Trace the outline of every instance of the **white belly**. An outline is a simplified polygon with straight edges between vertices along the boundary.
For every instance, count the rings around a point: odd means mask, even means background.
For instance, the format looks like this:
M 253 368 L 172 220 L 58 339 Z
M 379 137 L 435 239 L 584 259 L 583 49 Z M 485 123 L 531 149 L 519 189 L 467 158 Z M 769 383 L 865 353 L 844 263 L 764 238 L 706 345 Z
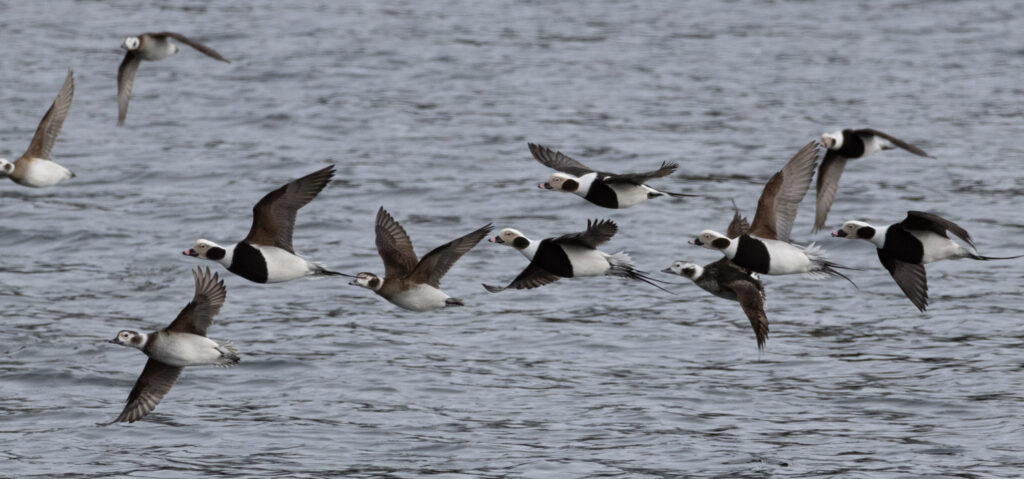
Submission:
M 45 187 L 54 185 L 72 177 L 72 172 L 66 168 L 52 161 L 44 159 L 35 159 L 28 162 L 24 174 L 19 183 L 27 186 L 36 187 Z
M 594 276 L 601 276 L 606 274 L 610 269 L 610 265 L 607 259 L 608 255 L 600 251 L 576 246 L 566 245 L 562 245 L 563 249 L 566 253 L 572 265 L 573 273 L 573 277 Z
M 421 312 L 434 310 L 444 308 L 449 295 L 438 289 L 425 284 L 420 284 L 411 289 L 398 293 L 387 299 L 392 303 L 404 309 Z
M 151 355 L 154 359 L 169 365 L 182 367 L 189 366 L 217 364 L 221 357 L 221 353 L 217 348 L 217 343 L 206 337 L 188 333 L 161 333 Z
M 273 283 L 289 281 L 307 276 L 313 272 L 308 261 L 298 256 L 276 247 L 272 246 L 254 245 L 260 250 L 266 260 L 268 276 L 267 283 Z
M 963 257 L 962 248 L 952 240 L 930 231 L 908 231 L 920 241 L 923 247 L 923 252 L 922 263 L 925 264 L 946 259 Z
M 170 42 L 165 39 L 164 41 L 155 40 L 147 45 L 145 49 L 140 51 L 141 58 L 148 61 L 154 61 L 161 60 L 178 52 L 178 48 Z
M 627 208 L 638 204 L 648 199 L 648 193 L 652 191 L 649 187 L 627 184 L 609 184 L 608 186 L 617 194 L 618 208 Z
M 806 273 L 813 269 L 813 265 L 801 248 L 789 243 L 776 240 L 758 238 L 764 243 L 770 256 L 769 269 L 768 274 L 777 275 Z

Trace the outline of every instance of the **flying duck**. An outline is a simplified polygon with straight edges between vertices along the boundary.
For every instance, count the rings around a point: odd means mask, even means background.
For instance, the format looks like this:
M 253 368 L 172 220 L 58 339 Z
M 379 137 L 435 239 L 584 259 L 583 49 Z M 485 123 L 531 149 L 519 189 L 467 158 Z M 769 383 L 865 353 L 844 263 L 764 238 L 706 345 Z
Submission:
M 818 147 L 814 141 L 806 145 L 778 172 L 771 177 L 762 192 L 753 221 L 748 232 L 734 239 L 712 230 L 705 230 L 689 243 L 720 251 L 737 265 L 754 272 L 771 275 L 806 274 L 813 278 L 834 275 L 849 279 L 834 268 L 844 268 L 828 260 L 823 249 L 813 244 L 803 247 L 790 243 L 790 234 L 800 201 L 808 190 L 818 156 Z
M 683 261 L 674 261 L 670 267 L 661 271 L 682 276 L 690 279 L 701 288 L 714 295 L 725 299 L 738 302 L 748 318 L 755 333 L 758 348 L 763 350 L 769 331 L 769 324 L 764 309 L 766 297 L 763 285 L 758 275 L 738 266 L 724 256 L 719 260 L 703 266 Z M 744 234 L 749 228 L 746 218 L 741 217 L 734 204 L 734 216 L 727 229 L 727 237 L 734 238 Z
M 266 195 L 253 207 L 253 223 L 245 239 L 233 246 L 224 247 L 205 239 L 200 239 L 189 249 L 183 252 L 184 255 L 216 261 L 222 264 L 230 271 L 248 280 L 259 283 L 274 283 L 288 281 L 308 276 L 341 275 L 313 262 L 308 261 L 296 255 L 292 247 L 293 230 L 298 210 L 313 200 L 332 178 L 334 171 L 332 165 L 290 182 Z
M 50 160 L 53 146 L 71 106 L 74 90 L 73 71 L 69 70 L 63 85 L 53 103 L 41 120 L 26 152 L 13 163 L 0 158 L 0 178 L 7 177 L 20 185 L 34 187 L 45 187 L 54 185 L 75 176 L 73 172 Z
M 847 160 L 860 159 L 878 151 L 892 149 L 898 147 L 921 157 L 930 157 L 927 153 L 919 148 L 885 133 L 872 129 L 844 130 L 821 134 L 821 143 L 827 149 L 817 175 L 817 194 L 815 223 L 812 231 L 816 232 L 824 227 L 827 215 L 836 195 L 839 179 L 845 167 Z
M 668 176 L 677 169 L 678 163 L 663 163 L 659 169 L 647 172 L 619 174 L 600 172 L 593 170 L 574 159 L 559 152 L 537 144 L 529 143 L 529 148 L 535 159 L 547 167 L 557 170 L 547 182 L 539 184 L 539 188 L 573 193 L 599 206 L 607 208 L 628 208 L 655 197 L 664 196 L 682 197 L 694 195 L 664 192 L 643 184 L 650 179 Z
M 429 311 L 450 306 L 464 306 L 463 301 L 449 296 L 440 289 L 440 281 L 457 260 L 473 248 L 493 227 L 489 224 L 434 249 L 418 260 L 409 237 L 399 222 L 381 206 L 376 216 L 376 246 L 385 266 L 385 277 L 381 278 L 372 273 L 360 272 L 350 284 L 367 288 L 399 307 L 413 311 Z
M 506 228 L 488 241 L 495 243 L 507 245 L 520 251 L 531 263 L 507 286 L 501 287 L 483 284 L 488 291 L 495 293 L 508 289 L 531 289 L 551 283 L 561 278 L 610 275 L 642 281 L 665 290 L 644 272 L 637 270 L 628 254 L 621 252 L 609 255 L 595 248 L 611 239 L 617 231 L 617 225 L 611 220 L 588 221 L 586 231 L 542 240 L 538 242 L 532 241 L 520 232 L 511 228 Z
M 171 38 L 187 45 L 212 58 L 227 63 L 231 62 L 211 48 L 177 33 L 171 32 L 159 32 L 155 33 L 144 33 L 137 36 L 125 37 L 121 46 L 126 50 L 126 54 L 118 69 L 118 104 L 119 110 L 118 125 L 123 125 L 132 91 L 135 75 L 142 60 L 153 61 L 159 61 L 179 52 L 178 46 L 172 43 Z
M 876 227 L 862 221 L 846 221 L 842 228 L 832 233 L 833 237 L 867 240 L 876 246 L 879 259 L 906 296 L 921 312 L 925 311 L 928 303 L 927 280 L 924 265 L 935 261 L 966 258 L 977 260 L 990 260 L 1013 259 L 1022 256 L 1002 257 L 990 257 L 978 255 L 973 241 L 967 231 L 953 222 L 934 214 L 917 211 L 908 211 L 907 216 L 902 222 L 882 227 Z M 947 232 L 951 232 L 965 242 L 970 248 L 965 248 L 948 237 Z
M 240 360 L 237 349 L 229 342 L 219 344 L 206 337 L 207 330 L 224 303 L 226 291 L 223 281 L 215 273 L 211 275 L 208 268 L 204 271 L 200 268 L 193 271 L 195 283 L 195 293 L 193 299 L 165 329 L 146 334 L 123 329 L 109 342 L 139 349 L 149 357 L 143 371 L 129 394 L 126 405 L 118 417 L 109 424 L 120 422 L 135 422 L 151 412 L 171 388 L 185 366 L 209 365 L 228 367 L 236 365 Z

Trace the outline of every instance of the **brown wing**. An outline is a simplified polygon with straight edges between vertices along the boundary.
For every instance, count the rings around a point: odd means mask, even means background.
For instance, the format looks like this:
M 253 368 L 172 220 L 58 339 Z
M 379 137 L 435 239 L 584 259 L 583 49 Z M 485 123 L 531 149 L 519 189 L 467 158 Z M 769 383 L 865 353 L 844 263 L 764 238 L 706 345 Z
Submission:
M 33 158 L 50 159 L 52 148 L 70 108 L 74 92 L 73 71 L 69 70 L 63 85 L 51 106 L 41 120 L 27 150 L 23 156 Z
M 230 63 L 230 61 L 226 59 L 213 49 L 207 46 L 186 37 L 180 34 L 172 32 L 161 32 L 149 34 L 155 37 L 170 37 L 195 49 L 215 59 L 223 62 Z
M 753 283 L 746 281 L 732 281 L 724 286 L 735 292 L 737 296 L 737 300 L 748 318 L 755 333 L 757 344 L 759 349 L 763 349 L 768 335 L 769 329 L 768 320 L 764 311 L 764 299 L 763 292 Z
M 440 282 L 444 275 L 448 272 L 455 262 L 474 247 L 492 230 L 493 226 L 488 224 L 464 236 L 436 248 L 428 253 L 419 261 L 411 275 L 411 279 L 417 283 L 424 283 L 440 289 Z
M 918 211 L 908 211 L 908 216 L 900 223 L 906 230 L 931 231 L 942 236 L 948 237 L 946 234 L 947 231 L 951 232 L 973 248 L 975 247 L 974 243 L 967 231 L 958 225 L 946 219 L 934 214 Z
M 806 145 L 778 172 L 773 175 L 763 189 L 754 218 L 748 234 L 762 238 L 789 241 L 790 234 L 797 212 L 799 204 L 809 188 L 819 153 L 817 142 L 811 142 Z
M 500 287 L 484 284 L 483 285 L 489 292 L 496 293 L 509 289 L 530 289 L 546 285 L 554 282 L 558 280 L 559 276 L 549 272 L 532 262 L 507 286 Z
M 594 171 L 576 160 L 558 151 L 554 151 L 544 146 L 531 143 L 527 143 L 532 154 L 537 161 L 550 168 L 579 177 Z
M 209 267 L 205 271 L 198 267 L 193 273 L 195 284 L 195 293 L 192 300 L 179 314 L 176 318 L 165 330 L 169 331 L 191 333 L 205 337 L 208 329 L 224 303 L 226 295 L 226 289 L 223 282 L 215 272 L 212 276 Z
M 375 226 L 377 250 L 385 265 L 385 278 L 406 278 L 412 275 L 417 265 L 417 259 L 411 241 L 403 228 L 382 206 L 377 213 Z
M 617 225 L 611 220 L 588 220 L 588 224 L 586 232 L 567 234 L 553 239 L 552 241 L 556 243 L 567 244 L 573 244 L 593 249 L 610 240 L 617 233 Z
M 811 232 L 816 232 L 824 227 L 827 216 L 836 194 L 840 177 L 842 174 L 846 164 L 847 158 L 840 156 L 835 150 L 828 150 L 824 158 L 818 171 L 817 183 L 816 213 L 814 226 Z
M 326 167 L 289 183 L 265 195 L 253 208 L 253 222 L 250 230 L 244 241 L 253 244 L 278 247 L 294 254 L 292 243 L 293 228 L 298 210 L 313 200 L 332 178 L 334 165 Z
M 128 51 L 118 69 L 118 125 L 123 125 L 127 112 L 128 106 L 132 93 L 133 85 L 136 73 L 141 61 L 141 57 L 136 52 Z
M 882 264 L 889 272 L 897 284 L 911 302 L 922 312 L 926 310 L 928 302 L 927 281 L 925 269 L 923 265 L 909 263 L 901 261 L 886 254 L 881 249 L 877 249 L 877 254 Z
M 931 157 L 925 151 L 913 145 L 880 131 L 872 129 L 860 129 L 854 131 L 855 134 L 862 135 L 873 135 L 881 137 L 889 141 L 898 147 L 919 156 L 926 157 Z
M 734 215 L 727 228 L 726 234 L 728 238 L 736 238 L 746 233 L 751 228 L 746 218 L 741 216 L 737 206 L 733 200 L 732 204 L 734 209 Z
M 130 393 L 126 405 L 121 413 L 112 423 L 121 422 L 134 422 L 140 419 L 152 411 L 171 388 L 180 374 L 183 368 L 169 365 L 153 359 L 149 359 L 144 369 Z

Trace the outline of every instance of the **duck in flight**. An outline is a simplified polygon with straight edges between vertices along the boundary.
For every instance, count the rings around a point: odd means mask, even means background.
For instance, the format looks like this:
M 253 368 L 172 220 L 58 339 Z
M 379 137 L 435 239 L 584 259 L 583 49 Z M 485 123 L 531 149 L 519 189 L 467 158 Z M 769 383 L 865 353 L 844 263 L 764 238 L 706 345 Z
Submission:
M 881 131 L 870 129 L 846 129 L 821 135 L 821 143 L 826 149 L 825 155 L 817 174 L 817 184 L 816 215 L 812 232 L 817 232 L 823 228 L 837 192 L 839 180 L 848 160 L 859 159 L 879 151 L 900 148 L 920 157 L 930 157 L 924 150 Z
M 596 205 L 608 208 L 628 208 L 653 198 L 664 196 L 680 197 L 695 196 L 681 193 L 671 193 L 658 190 L 645 184 L 648 180 L 668 176 L 677 169 L 678 163 L 663 163 L 659 169 L 645 172 L 617 174 L 595 171 L 572 158 L 559 152 L 537 144 L 529 143 L 529 148 L 535 159 L 542 164 L 557 171 L 544 183 L 539 184 L 539 188 L 573 193 Z
M 967 231 L 953 222 L 934 214 L 918 211 L 908 211 L 907 216 L 903 221 L 887 226 L 877 227 L 861 221 L 846 221 L 839 230 L 832 232 L 833 237 L 864 240 L 876 245 L 878 258 L 908 299 L 922 312 L 926 311 L 928 303 L 928 289 L 924 264 L 949 259 L 998 260 L 1018 258 L 1022 256 L 1002 257 L 990 257 L 978 255 L 973 241 Z M 947 233 L 952 233 L 966 243 L 969 247 L 963 247 L 951 239 Z
M 418 260 L 409 237 L 400 223 L 381 206 L 377 214 L 375 227 L 376 237 L 376 248 L 384 263 L 385 275 L 381 278 L 372 273 L 360 272 L 350 284 L 363 287 L 371 290 L 396 306 L 413 311 L 429 311 L 451 306 L 464 306 L 463 300 L 451 297 L 440 289 L 440 281 L 454 263 L 480 242 L 493 228 L 489 224 L 434 249 Z
M 805 248 L 790 242 L 790 235 L 800 202 L 809 188 L 819 154 L 818 146 L 814 141 L 806 145 L 779 171 L 772 176 L 762 191 L 754 218 L 748 231 L 735 239 L 712 230 L 705 230 L 689 243 L 720 252 L 737 265 L 750 271 L 770 275 L 805 274 L 814 279 L 829 275 L 838 276 L 851 281 L 836 269 L 843 267 L 828 260 L 824 251 L 813 243 Z
M 223 305 L 226 295 L 226 287 L 215 272 L 212 276 L 208 267 L 204 272 L 201 268 L 194 271 L 195 291 L 193 299 L 166 328 L 147 334 L 123 329 L 109 342 L 138 349 L 145 353 L 149 358 L 140 376 L 128 396 L 127 403 L 118 417 L 109 424 L 120 422 L 135 422 L 150 413 L 169 391 L 185 367 L 204 365 L 231 367 L 239 363 L 238 351 L 230 342 L 218 343 L 206 337 L 207 331 Z
M 189 249 L 182 253 L 185 255 L 219 262 L 232 272 L 248 280 L 259 283 L 274 283 L 288 281 L 308 276 L 342 275 L 296 255 L 292 246 L 293 229 L 298 210 L 313 200 L 322 189 L 328 184 L 334 173 L 331 165 L 289 183 L 265 195 L 253 208 L 253 220 L 251 228 L 245 239 L 233 246 L 222 246 L 210 240 L 200 239 Z
M 68 114 L 72 102 L 74 91 L 73 71 L 69 70 L 62 86 L 55 99 L 39 123 L 28 148 L 22 156 L 12 163 L 0 157 L 0 178 L 7 177 L 18 184 L 31 187 L 45 187 L 54 185 L 75 176 L 73 172 L 51 160 L 51 152 L 57 137 Z
M 123 125 L 126 115 L 136 73 L 142 60 L 151 61 L 159 61 L 179 52 L 179 47 L 169 40 L 173 39 L 187 45 L 212 58 L 227 63 L 231 63 L 215 50 L 207 46 L 174 32 L 155 32 L 126 37 L 120 46 L 127 51 L 118 69 L 118 104 L 119 110 L 118 125 Z

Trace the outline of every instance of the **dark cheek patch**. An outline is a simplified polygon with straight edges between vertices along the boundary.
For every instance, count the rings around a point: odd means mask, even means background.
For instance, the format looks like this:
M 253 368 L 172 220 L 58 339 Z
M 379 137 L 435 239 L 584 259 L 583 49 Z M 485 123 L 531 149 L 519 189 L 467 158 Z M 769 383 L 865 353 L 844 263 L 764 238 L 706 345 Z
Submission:
M 569 179 L 564 182 L 562 189 L 565 191 L 572 192 L 576 191 L 579 187 L 579 183 L 577 181 Z
M 875 229 L 872 227 L 860 227 L 857 232 L 858 237 L 862 239 L 872 239 L 875 235 Z
M 132 337 L 131 342 L 134 344 L 140 344 L 141 342 L 141 337 L 137 336 L 133 336 L 135 337 Z
M 712 246 L 717 249 L 723 249 L 727 248 L 730 244 L 730 240 L 723 238 L 717 238 L 711 242 Z
M 369 285 L 372 289 L 377 289 L 380 285 L 380 279 L 378 278 L 374 278 L 370 280 Z
M 526 238 L 522 237 L 518 237 L 512 242 L 513 246 L 517 249 L 524 249 L 528 247 L 530 243 Z
M 212 247 L 206 254 L 207 258 L 214 260 L 219 260 L 224 258 L 226 253 L 224 249 L 217 247 Z

